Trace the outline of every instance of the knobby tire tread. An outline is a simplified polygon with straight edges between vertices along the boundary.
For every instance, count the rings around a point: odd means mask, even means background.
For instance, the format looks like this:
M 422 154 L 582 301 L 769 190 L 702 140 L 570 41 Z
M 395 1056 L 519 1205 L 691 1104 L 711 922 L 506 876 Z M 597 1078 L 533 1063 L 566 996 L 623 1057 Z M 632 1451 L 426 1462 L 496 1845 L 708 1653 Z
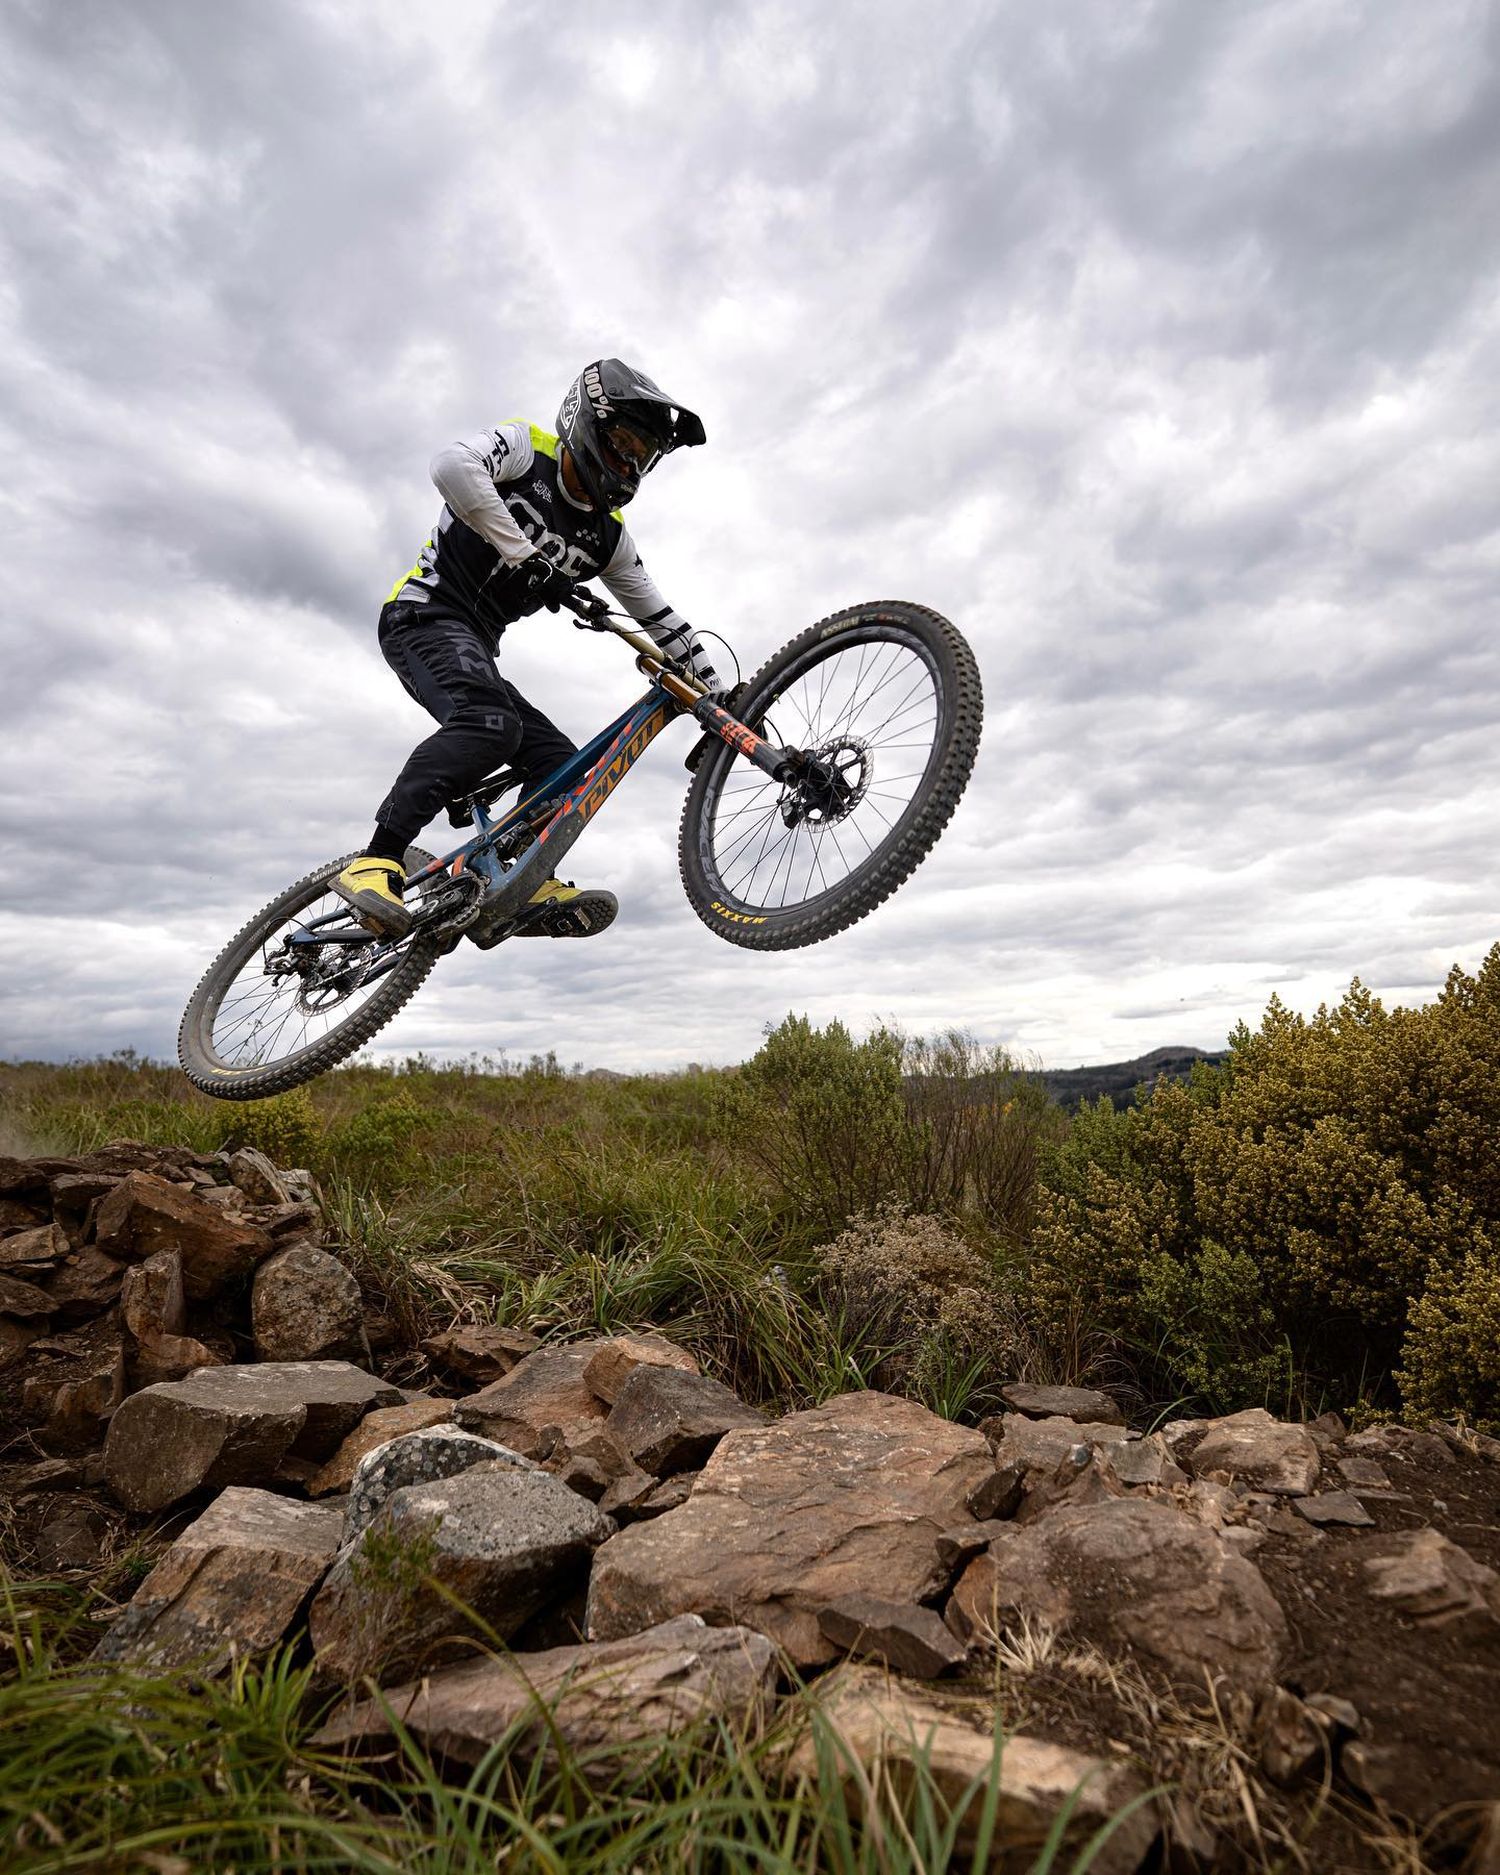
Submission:
M 221 1099 L 247 1101 L 282 1093 L 313 1079 L 353 1053 L 391 1020 L 425 982 L 445 948 L 440 939 L 416 937 L 398 966 L 388 974 L 357 1014 L 297 1055 L 259 1069 L 217 1071 L 197 1033 L 215 988 L 228 988 L 238 975 L 238 969 L 225 976 L 231 962 L 253 933 L 275 920 L 270 929 L 277 929 L 298 895 L 337 876 L 356 855 L 352 854 L 319 867 L 289 887 L 248 920 L 225 945 L 199 981 L 183 1015 L 178 1036 L 179 1061 L 186 1078 L 201 1091 Z M 431 856 L 416 848 L 407 849 L 407 871 L 427 863 Z
M 976 762 L 983 724 L 982 684 L 973 651 L 953 623 L 931 609 L 906 601 L 878 601 L 854 606 L 816 621 L 782 646 L 751 678 L 745 692 L 752 698 L 764 682 L 773 680 L 777 667 L 794 659 L 832 625 L 844 624 L 854 633 L 880 623 L 918 623 L 922 633 L 942 646 L 953 661 L 955 689 L 953 720 L 936 774 L 909 825 L 877 850 L 871 870 L 851 875 L 847 890 L 836 890 L 832 902 L 800 914 L 768 911 L 764 925 L 729 921 L 712 910 L 714 891 L 701 870 L 697 848 L 699 821 L 712 804 L 709 787 L 717 770 L 716 751 L 707 753 L 685 799 L 679 829 L 679 869 L 687 898 L 700 919 L 720 937 L 743 948 L 767 952 L 799 948 L 838 934 L 863 918 L 894 894 L 931 850 L 956 809 Z M 774 696 L 756 711 L 774 709 Z

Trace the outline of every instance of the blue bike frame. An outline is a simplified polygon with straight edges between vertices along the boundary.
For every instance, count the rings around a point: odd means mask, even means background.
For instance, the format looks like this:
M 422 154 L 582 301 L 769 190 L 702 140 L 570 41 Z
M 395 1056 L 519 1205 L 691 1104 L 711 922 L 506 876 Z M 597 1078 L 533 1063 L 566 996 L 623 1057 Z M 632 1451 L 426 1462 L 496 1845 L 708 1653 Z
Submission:
M 409 876 L 407 890 L 445 871 L 459 876 L 467 867 L 485 877 L 487 916 L 515 916 L 550 875 L 631 766 L 682 707 L 658 684 L 653 684 L 644 696 L 500 816 L 493 818 L 478 801 L 470 808 L 480 831 L 462 846 Z M 539 832 L 536 843 L 508 872 L 502 870 L 491 849 L 524 814 L 529 804 L 561 795 L 558 809 Z
M 645 695 L 499 817 L 492 817 L 481 802 L 471 801 L 470 810 L 479 831 L 466 843 L 407 877 L 406 890 L 447 872 L 457 877 L 469 870 L 483 880 L 485 917 L 491 925 L 518 915 L 557 866 L 632 765 L 674 716 L 691 713 L 705 730 L 720 737 L 744 757 L 779 780 L 790 778 L 802 758 L 769 744 L 674 670 L 655 644 L 630 629 L 595 623 L 594 629 L 611 629 L 637 652 L 638 667 L 655 679 Z M 534 844 L 506 871 L 493 850 L 534 802 L 560 797 L 557 809 L 538 833 Z M 301 945 L 369 943 L 367 931 L 328 929 L 348 918 L 343 912 L 325 915 L 292 935 L 287 943 Z M 592 616 L 586 602 L 564 601 L 584 621 Z M 370 975 L 395 962 L 396 943 L 387 962 Z

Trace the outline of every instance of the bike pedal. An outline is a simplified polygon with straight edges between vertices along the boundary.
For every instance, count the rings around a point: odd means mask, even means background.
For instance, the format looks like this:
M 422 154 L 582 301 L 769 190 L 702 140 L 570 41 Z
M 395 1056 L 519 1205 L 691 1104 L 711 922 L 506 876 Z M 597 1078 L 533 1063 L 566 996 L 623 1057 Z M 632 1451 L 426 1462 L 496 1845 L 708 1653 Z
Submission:
M 601 890 L 591 890 L 570 901 L 543 904 L 524 916 L 512 936 L 585 937 L 596 935 L 613 923 L 618 910 L 618 902 L 613 893 Z

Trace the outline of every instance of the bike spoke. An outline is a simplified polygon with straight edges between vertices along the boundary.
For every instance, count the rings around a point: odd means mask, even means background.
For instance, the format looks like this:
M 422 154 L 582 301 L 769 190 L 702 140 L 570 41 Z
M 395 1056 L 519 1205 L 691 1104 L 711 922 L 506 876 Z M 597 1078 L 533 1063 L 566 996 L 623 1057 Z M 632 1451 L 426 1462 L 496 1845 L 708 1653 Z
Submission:
M 326 949 L 316 941 L 334 914 L 348 911 L 335 894 L 322 890 L 304 906 L 288 913 L 283 926 L 260 944 L 218 1003 L 212 1022 L 213 1051 L 224 1066 L 245 1071 L 299 1053 L 357 1014 L 383 978 L 361 980 L 341 990 L 337 978 L 340 972 L 351 977 L 374 960 L 359 947 L 329 942 Z M 273 970 L 274 963 L 286 956 L 288 940 L 300 933 L 313 937 L 314 944 L 298 947 L 306 955 L 308 975 Z M 314 973 L 330 959 L 338 966 L 329 979 L 319 982 Z M 352 918 L 342 917 L 325 928 L 345 933 L 355 928 Z
M 803 669 L 769 702 L 759 732 L 769 740 L 797 747 L 823 764 L 832 796 L 814 801 L 735 760 L 722 765 L 711 809 L 713 861 L 725 891 L 745 907 L 783 910 L 840 888 L 852 873 L 869 864 L 916 796 L 936 740 L 940 710 L 936 676 L 927 658 L 905 638 L 892 636 L 837 649 Z

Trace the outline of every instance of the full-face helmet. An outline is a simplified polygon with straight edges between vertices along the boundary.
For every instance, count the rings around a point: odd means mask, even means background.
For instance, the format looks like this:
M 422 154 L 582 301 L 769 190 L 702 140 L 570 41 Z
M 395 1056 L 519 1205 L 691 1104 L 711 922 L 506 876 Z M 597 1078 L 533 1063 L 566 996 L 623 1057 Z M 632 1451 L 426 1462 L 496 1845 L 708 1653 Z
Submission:
M 700 445 L 707 439 L 700 417 L 668 398 L 652 380 L 616 358 L 590 363 L 567 392 L 557 417 L 558 436 L 571 456 L 582 485 L 595 505 L 612 510 L 633 498 L 643 476 L 666 454 L 678 447 Z

